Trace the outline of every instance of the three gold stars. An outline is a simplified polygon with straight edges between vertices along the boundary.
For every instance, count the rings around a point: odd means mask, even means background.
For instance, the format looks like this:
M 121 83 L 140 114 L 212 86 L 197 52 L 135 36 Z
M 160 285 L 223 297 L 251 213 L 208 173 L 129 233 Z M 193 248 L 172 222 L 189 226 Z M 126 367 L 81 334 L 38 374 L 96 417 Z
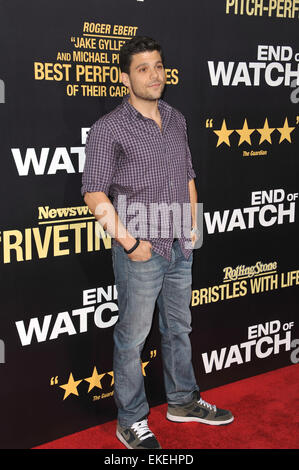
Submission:
M 221 129 L 212 131 L 218 136 L 218 139 L 216 147 L 220 146 L 223 143 L 227 144 L 230 148 L 230 135 L 235 131 L 239 134 L 240 138 L 239 139 L 238 146 L 240 146 L 243 142 L 247 142 L 250 146 L 252 144 L 251 139 L 251 135 L 255 130 L 261 135 L 259 143 L 260 144 L 265 141 L 266 141 L 272 144 L 271 135 L 275 129 L 280 133 L 280 144 L 284 139 L 291 143 L 291 132 L 296 128 L 289 126 L 287 117 L 285 119 L 283 128 L 269 128 L 268 119 L 266 117 L 263 128 L 254 129 L 248 127 L 247 119 L 245 117 L 244 121 L 242 129 L 227 129 L 226 119 L 223 119 Z

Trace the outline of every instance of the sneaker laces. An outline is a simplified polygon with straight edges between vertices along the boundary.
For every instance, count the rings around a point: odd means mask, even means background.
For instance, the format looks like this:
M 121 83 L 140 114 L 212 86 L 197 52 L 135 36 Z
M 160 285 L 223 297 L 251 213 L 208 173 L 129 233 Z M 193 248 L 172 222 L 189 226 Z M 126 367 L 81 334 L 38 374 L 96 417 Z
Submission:
M 147 420 L 148 419 L 145 419 L 135 423 L 130 427 L 136 432 L 137 436 L 141 441 L 150 437 L 154 435 L 153 434 L 148 427 Z
M 201 398 L 200 397 L 200 401 L 199 399 L 198 402 L 199 404 L 204 406 L 209 409 L 213 410 L 215 412 L 217 411 L 216 406 L 217 405 L 212 405 L 207 402 Z

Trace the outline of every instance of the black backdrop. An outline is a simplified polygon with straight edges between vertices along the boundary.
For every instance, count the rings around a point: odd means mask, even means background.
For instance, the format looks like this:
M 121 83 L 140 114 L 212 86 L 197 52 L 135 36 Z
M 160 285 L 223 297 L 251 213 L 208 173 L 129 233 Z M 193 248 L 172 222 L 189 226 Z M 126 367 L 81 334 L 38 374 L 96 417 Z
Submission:
M 113 326 L 117 320 L 117 300 L 111 263 L 110 237 L 99 240 L 95 234 L 96 226 L 80 194 L 86 132 L 97 119 L 121 102 L 123 90 L 118 79 L 118 52 L 122 42 L 136 34 L 151 35 L 164 45 L 168 81 L 163 98 L 186 116 L 199 200 L 203 204 L 204 227 L 202 248 L 194 251 L 192 312 L 193 318 L 192 344 L 195 369 L 201 389 L 204 390 L 298 362 L 293 340 L 298 337 L 298 176 L 299 71 L 298 14 L 295 2 L 264 2 L 225 1 L 135 0 L 35 1 L 1 0 L 0 31 L 2 44 L 0 86 L 1 144 L 1 212 L 0 241 L 1 283 L 0 348 L 1 448 L 27 448 L 115 418 L 116 410 L 113 399 L 112 342 Z M 156 317 L 142 357 L 149 402 L 154 405 L 165 401 L 161 370 L 160 341 Z

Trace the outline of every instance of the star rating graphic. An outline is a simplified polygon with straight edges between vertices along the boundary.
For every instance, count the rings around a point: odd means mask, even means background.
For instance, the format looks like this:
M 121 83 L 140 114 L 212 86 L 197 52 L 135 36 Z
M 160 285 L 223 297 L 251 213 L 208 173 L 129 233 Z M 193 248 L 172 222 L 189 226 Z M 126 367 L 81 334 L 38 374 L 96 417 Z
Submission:
M 219 130 L 214 131 L 215 134 L 219 136 L 218 137 L 217 147 L 223 143 L 223 142 L 230 146 L 229 136 L 235 131 L 233 130 L 228 130 L 227 128 L 225 119 L 224 118 L 221 129 Z
M 294 127 L 289 127 L 288 123 L 288 119 L 286 117 L 285 120 L 283 128 L 277 128 L 277 129 L 281 134 L 280 140 L 279 143 L 280 143 L 285 139 L 291 142 L 291 138 L 290 136 L 291 132 L 296 128 Z
M 98 373 L 97 367 L 94 365 L 91 376 L 86 378 L 82 379 L 75 380 L 72 371 L 69 375 L 67 383 L 58 386 L 65 391 L 64 392 L 63 401 L 67 398 L 72 395 L 79 396 L 78 387 L 82 382 L 86 382 L 89 384 L 87 393 L 88 393 L 95 389 L 99 389 L 102 390 L 103 388 L 102 380 L 106 375 L 111 377 L 110 383 L 110 387 L 113 387 L 114 383 L 114 372 L 112 371 L 102 373 Z M 143 376 L 146 376 L 145 368 L 147 367 L 150 361 L 141 362 L 141 369 Z M 58 384 L 58 376 L 50 378 L 50 385 L 52 386 Z M 156 350 L 152 350 L 150 354 L 151 359 L 156 357 Z M 111 393 L 106 395 L 111 396 Z
M 85 381 L 89 382 L 89 386 L 88 391 L 89 392 L 95 387 L 102 389 L 101 380 L 106 374 L 98 374 L 96 367 L 94 367 L 93 373 L 91 377 L 84 379 Z
M 254 129 L 250 129 L 248 128 L 247 119 L 244 120 L 243 128 L 241 129 L 237 129 L 236 131 L 240 136 L 239 142 L 238 145 L 239 146 L 244 142 L 248 142 L 251 146 L 251 137 L 250 139 L 251 134 L 256 130 Z
M 264 127 L 259 129 L 255 129 L 260 133 L 261 137 L 259 143 L 260 144 L 264 141 L 266 140 L 267 141 L 271 144 L 272 144 L 271 137 L 271 135 L 275 129 L 276 128 L 269 128 L 268 121 L 267 117 L 264 124 Z
M 78 393 L 77 389 L 78 385 L 83 381 L 81 380 L 79 380 L 75 381 L 71 372 L 69 378 L 69 379 L 67 384 L 66 384 L 59 386 L 65 390 L 65 392 L 63 400 L 69 396 L 71 394 L 77 395 L 78 397 Z
M 292 143 L 291 134 L 295 128 L 290 126 L 287 117 L 285 118 L 283 127 L 279 127 L 273 128 L 269 126 L 268 118 L 266 117 L 262 128 L 252 128 L 248 126 L 247 118 L 244 118 L 243 127 L 238 129 L 228 129 L 226 119 L 223 119 L 220 129 L 214 130 L 212 131 L 218 136 L 216 147 L 218 147 L 222 144 L 225 144 L 230 147 L 231 146 L 230 137 L 235 131 L 239 136 L 238 146 L 242 145 L 243 143 L 247 143 L 252 146 L 252 135 L 256 130 L 260 135 L 259 144 L 260 144 L 266 141 L 272 145 L 272 133 L 276 130 L 280 133 L 280 137 L 279 144 L 285 141 Z M 209 124 L 214 120 L 208 118 L 206 122 L 206 127 L 213 127 Z

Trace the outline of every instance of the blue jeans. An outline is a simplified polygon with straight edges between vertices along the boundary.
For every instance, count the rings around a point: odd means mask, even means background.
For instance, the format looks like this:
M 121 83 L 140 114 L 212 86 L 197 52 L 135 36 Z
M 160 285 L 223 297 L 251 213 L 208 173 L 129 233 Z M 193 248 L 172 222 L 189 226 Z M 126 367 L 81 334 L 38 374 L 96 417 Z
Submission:
M 156 301 L 158 305 L 165 391 L 168 403 L 188 403 L 192 398 L 193 391 L 198 390 L 191 360 L 191 346 L 189 336 L 191 329 L 191 314 L 189 306 L 191 301 L 192 266 L 193 252 L 187 261 L 183 256 L 178 239 L 172 244 L 172 254 L 170 262 L 165 258 L 153 251 L 150 259 L 142 262 L 130 260 L 121 246 L 112 246 L 112 260 L 118 296 L 119 318 L 114 330 L 114 352 L 113 359 L 114 381 L 114 396 L 118 411 L 118 420 L 121 426 L 128 427 L 149 413 L 149 408 L 145 393 L 141 362 L 141 353 L 145 342 L 151 328 Z

